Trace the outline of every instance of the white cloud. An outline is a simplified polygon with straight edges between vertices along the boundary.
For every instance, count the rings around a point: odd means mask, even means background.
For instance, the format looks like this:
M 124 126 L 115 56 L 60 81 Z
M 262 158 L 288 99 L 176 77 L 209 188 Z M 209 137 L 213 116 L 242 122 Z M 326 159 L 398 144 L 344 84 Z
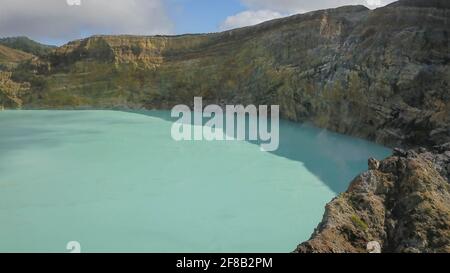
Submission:
M 370 8 L 376 8 L 393 2 L 397 0 L 240 0 L 248 9 L 235 15 L 227 17 L 221 26 L 222 30 L 252 25 L 276 18 L 297 14 L 315 10 L 334 8 L 347 5 L 364 5 Z
M 174 26 L 167 13 L 165 7 L 172 6 L 174 0 L 57 0 L 1 0 L 0 9 L 0 37 L 24 35 L 40 41 L 67 41 L 95 34 L 139 34 L 143 35 L 166 34 L 173 34 Z M 227 29 L 255 24 L 272 19 L 313 10 L 328 8 L 351 4 L 363 4 L 372 8 L 369 4 L 377 4 L 384 5 L 395 0 L 240 0 L 247 10 L 228 17 L 221 25 L 221 29 Z
M 93 34 L 168 34 L 172 33 L 173 25 L 166 13 L 162 0 L 78 0 L 42 0 L 38 1 L 20 0 L 2 0 L 0 11 L 0 37 L 23 35 L 40 40 L 70 40 Z
M 225 21 L 221 24 L 221 30 L 225 30 L 258 24 L 262 22 L 282 17 L 284 15 L 275 11 L 265 10 L 250 11 L 245 11 L 232 16 L 227 17 Z

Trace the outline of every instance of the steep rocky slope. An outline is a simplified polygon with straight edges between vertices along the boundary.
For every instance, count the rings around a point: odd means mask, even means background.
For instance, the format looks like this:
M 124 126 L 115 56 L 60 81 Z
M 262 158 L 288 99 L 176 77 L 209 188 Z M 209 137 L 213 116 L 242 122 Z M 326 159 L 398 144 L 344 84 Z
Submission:
M 415 56 L 394 64 L 399 68 L 386 67 L 386 79 L 398 78 L 392 90 L 399 93 L 389 98 L 402 105 L 394 116 L 390 117 L 385 125 L 392 127 L 387 134 L 395 139 L 396 135 L 408 142 L 407 146 L 428 145 L 429 149 L 421 148 L 405 151 L 397 149 L 393 156 L 380 162 L 373 159 L 369 159 L 369 171 L 357 176 L 346 192 L 340 195 L 328 204 L 323 219 L 307 242 L 300 244 L 295 251 L 300 253 L 359 252 L 365 253 L 376 250 L 379 245 L 381 252 L 408 252 L 419 253 L 450 252 L 450 144 L 438 145 L 431 148 L 430 143 L 444 143 L 450 135 L 448 125 L 426 131 L 436 125 L 435 120 L 436 115 L 441 115 L 443 121 L 448 124 L 449 114 L 448 64 L 450 43 L 448 37 L 448 26 L 450 2 L 435 0 L 427 1 L 412 0 L 393 3 L 385 9 L 410 12 L 404 14 L 406 18 L 398 16 L 398 20 L 407 20 L 410 15 L 422 13 L 421 19 L 427 19 L 433 16 L 431 10 L 443 10 L 446 17 L 443 22 L 446 29 L 442 41 L 428 27 L 410 37 L 407 33 L 415 32 L 414 28 L 405 29 L 391 38 L 397 39 L 407 38 L 403 41 L 398 40 L 399 48 L 392 48 L 389 55 L 383 55 L 370 65 L 370 69 L 376 68 L 376 63 L 383 62 L 384 57 L 406 52 L 410 54 L 412 47 Z M 431 106 L 427 111 L 416 111 L 423 108 L 423 103 L 431 105 L 441 98 L 442 105 L 435 104 L 435 114 Z M 379 105 L 379 111 L 389 115 L 393 108 L 385 107 L 392 104 L 389 102 Z M 441 63 L 436 67 L 436 43 L 441 43 Z M 418 42 L 422 38 L 433 40 L 434 45 Z M 436 134 L 443 134 L 444 138 L 428 141 Z M 413 139 L 404 137 L 405 130 L 414 135 Z M 419 60 L 428 65 L 419 68 Z M 371 46 L 375 46 L 379 41 L 373 40 Z M 427 52 L 418 53 L 427 48 Z M 433 69 L 439 67 L 440 72 Z M 440 107 L 447 110 L 439 111 Z
M 20 83 L 14 82 L 11 78 L 12 73 L 8 72 L 0 71 L 0 109 L 7 108 L 20 108 L 23 103 L 21 98 L 25 92 L 29 89 L 29 84 L 25 83 Z
M 168 108 L 179 103 L 192 104 L 192 96 L 203 96 L 208 102 L 220 104 L 279 104 L 283 118 L 297 121 L 310 121 L 319 126 L 343 133 L 362 137 L 392 146 L 431 146 L 450 141 L 449 47 L 450 13 L 448 1 L 406 0 L 372 11 L 360 5 L 313 12 L 272 21 L 255 26 L 215 34 L 147 37 L 133 36 L 97 36 L 73 42 L 57 49 L 50 55 L 22 65 L 13 75 L 14 80 L 31 83 L 33 89 L 29 96 L 23 98 L 26 107 L 33 108 L 127 108 Z
M 380 162 L 373 159 L 369 161 L 369 171 L 358 176 L 352 183 L 348 191 L 340 195 L 327 205 L 324 217 L 310 240 L 298 246 L 296 252 L 307 253 L 312 252 L 325 253 L 332 252 L 336 253 L 347 252 L 367 252 L 368 243 L 374 241 L 380 243 L 382 252 L 408 252 L 413 253 L 450 252 L 450 186 L 448 182 L 450 177 L 450 143 L 446 145 L 435 147 L 429 150 L 423 149 L 406 152 L 397 150 L 393 156 Z
M 361 137 L 393 147 L 416 148 L 422 146 L 429 148 L 405 152 L 397 151 L 395 155 L 381 162 L 371 160 L 369 171 L 357 177 L 347 192 L 340 195 L 328 205 L 324 219 L 309 241 L 299 245 L 297 252 L 366 252 L 367 242 L 378 241 L 385 252 L 450 252 L 449 146 L 437 146 L 450 142 L 450 39 L 450 0 L 403 0 L 373 11 L 361 6 L 351 6 L 308 13 L 275 20 L 251 27 L 210 34 L 171 36 L 97 36 L 71 42 L 37 58 L 28 59 L 9 72 L 0 73 L 0 92 L 3 85 L 14 91 L 0 97 L 0 103 L 8 107 L 43 108 L 152 108 L 167 109 L 176 104 L 193 104 L 193 96 L 202 96 L 208 103 L 225 104 L 279 104 L 282 117 L 296 121 L 308 121 L 330 130 Z
M 35 57 L 28 53 L 18 50 L 7 47 L 0 44 L 0 109 L 3 109 L 4 107 L 11 108 L 20 108 L 22 105 L 22 99 L 20 99 L 24 96 L 24 92 L 28 89 L 30 84 L 27 82 L 23 83 L 15 82 L 12 78 L 12 74 L 9 70 L 13 69 L 21 63 L 28 60 L 30 60 Z

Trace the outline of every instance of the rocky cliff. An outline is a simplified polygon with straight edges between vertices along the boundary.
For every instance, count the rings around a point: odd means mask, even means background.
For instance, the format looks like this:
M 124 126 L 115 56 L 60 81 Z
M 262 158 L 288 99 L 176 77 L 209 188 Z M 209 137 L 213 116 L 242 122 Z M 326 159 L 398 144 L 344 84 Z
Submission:
M 25 92 L 29 89 L 29 84 L 25 83 L 20 83 L 14 82 L 11 78 L 12 72 L 6 72 L 0 71 L 0 109 L 6 108 L 20 108 L 23 103 L 21 98 Z
M 37 57 L 32 56 L 0 70 L 10 70 L 0 75 L 0 106 L 32 108 L 128 108 L 167 109 L 176 104 L 193 104 L 193 96 L 202 96 L 207 103 L 226 104 L 278 104 L 283 118 L 295 121 L 308 121 L 327 129 L 372 140 L 392 147 L 415 148 L 422 146 L 429 149 L 398 153 L 382 162 L 370 160 L 370 170 L 356 178 L 348 191 L 328 204 L 324 219 L 309 241 L 298 246 L 297 252 L 366 252 L 367 242 L 374 241 L 380 243 L 384 252 L 448 252 L 450 235 L 449 218 L 449 149 L 439 145 L 450 142 L 450 39 L 450 0 L 403 0 L 375 10 L 370 10 L 363 6 L 352 6 L 312 12 L 271 21 L 256 26 L 210 34 L 171 36 L 96 36 L 72 42 Z
M 347 192 L 340 195 L 328 204 L 323 220 L 316 229 L 310 240 L 298 246 L 295 252 L 306 253 L 317 253 L 368 252 L 367 245 L 371 242 L 377 242 L 381 247 L 381 252 L 400 252 L 419 253 L 450 252 L 450 186 L 448 182 L 450 177 L 450 143 L 446 145 L 435 147 L 429 150 L 423 149 L 407 152 L 397 149 L 394 155 L 380 162 L 373 159 L 369 160 L 369 171 L 358 176 L 351 184 Z
M 370 10 L 362 6 L 351 6 L 302 14 L 268 22 L 255 26 L 212 34 L 172 36 L 98 36 L 72 42 L 41 58 L 24 63 L 14 71 L 12 79 L 19 82 L 30 82 L 32 91 L 22 98 L 25 108 L 167 108 L 179 103 L 192 104 L 192 96 L 201 96 L 209 102 L 220 104 L 279 104 L 282 116 L 293 121 L 310 121 L 319 126 L 343 133 L 361 137 L 391 146 L 431 146 L 450 141 L 449 47 L 450 13 L 448 1 L 405 0 L 376 10 Z

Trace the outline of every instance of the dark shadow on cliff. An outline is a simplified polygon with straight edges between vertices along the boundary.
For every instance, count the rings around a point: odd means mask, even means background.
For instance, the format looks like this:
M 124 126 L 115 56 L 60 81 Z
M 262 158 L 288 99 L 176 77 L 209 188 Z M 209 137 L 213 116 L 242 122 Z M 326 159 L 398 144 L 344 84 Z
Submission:
M 343 192 L 347 189 L 350 182 L 360 173 L 367 170 L 367 161 L 371 156 L 381 160 L 390 155 L 390 150 L 373 143 L 360 139 L 346 136 L 321 129 L 316 128 L 307 124 L 303 124 L 280 120 L 280 141 L 278 150 L 270 153 L 278 156 L 303 163 L 306 168 L 328 186 L 333 192 L 338 193 Z M 178 119 L 170 117 L 170 111 L 144 111 L 128 111 L 128 112 L 146 115 L 173 122 Z M 248 141 L 256 145 L 261 144 L 257 141 Z

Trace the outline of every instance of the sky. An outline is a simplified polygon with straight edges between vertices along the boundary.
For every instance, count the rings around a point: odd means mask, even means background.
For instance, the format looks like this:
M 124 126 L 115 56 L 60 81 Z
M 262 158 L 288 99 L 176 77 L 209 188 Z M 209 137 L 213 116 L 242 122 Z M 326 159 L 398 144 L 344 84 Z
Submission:
M 93 35 L 100 34 L 172 35 L 190 33 L 203 33 L 216 32 L 260 23 L 264 21 L 286 16 L 310 11 L 347 5 L 361 4 L 371 8 L 383 6 L 395 0 L 125 0 L 0 0 L 0 37 L 23 36 L 48 44 L 61 45 L 71 40 L 83 38 Z

